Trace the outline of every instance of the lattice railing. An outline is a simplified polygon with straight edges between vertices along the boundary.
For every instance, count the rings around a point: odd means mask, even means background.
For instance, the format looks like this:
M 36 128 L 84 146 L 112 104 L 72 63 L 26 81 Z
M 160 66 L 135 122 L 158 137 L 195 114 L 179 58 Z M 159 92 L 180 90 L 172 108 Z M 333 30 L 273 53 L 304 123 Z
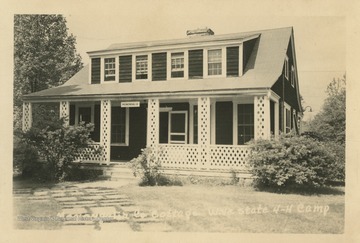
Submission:
M 247 170 L 247 160 L 250 153 L 250 147 L 246 146 L 232 145 L 210 145 L 205 148 L 195 144 L 178 145 L 176 144 L 160 144 L 158 147 L 158 159 L 160 160 L 162 167 L 169 168 L 198 169 L 205 170 L 207 169 L 212 170 L 216 169 L 227 170 Z M 203 162 L 200 152 L 198 153 L 200 149 L 205 151 L 210 156 L 207 156 L 208 160 Z
M 97 151 L 100 149 L 100 145 L 101 144 L 95 143 L 89 146 L 91 147 L 86 149 L 81 153 L 79 155 L 77 161 L 84 162 L 104 162 L 103 155 L 103 153 L 101 152 L 94 152 Z
M 160 144 L 158 147 L 158 157 L 163 167 L 180 168 L 197 168 L 199 163 L 198 152 L 198 145 L 194 145 L 184 144 L 181 145 L 177 144 Z
M 250 153 L 250 146 L 228 145 L 210 145 L 209 149 L 210 159 L 209 163 L 211 168 L 226 169 L 237 169 L 246 170 L 247 168 L 248 157 Z

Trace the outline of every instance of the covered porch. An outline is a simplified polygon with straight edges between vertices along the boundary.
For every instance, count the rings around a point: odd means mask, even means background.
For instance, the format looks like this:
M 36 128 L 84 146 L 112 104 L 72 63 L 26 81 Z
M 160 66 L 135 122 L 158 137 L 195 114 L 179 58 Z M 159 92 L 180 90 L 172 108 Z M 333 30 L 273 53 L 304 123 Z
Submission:
M 127 97 L 116 97 L 84 100 L 78 99 L 70 99 L 58 100 L 60 117 L 66 118 L 66 125 L 76 125 L 81 121 L 94 123 L 95 127 L 92 137 L 94 141 L 93 147 L 103 147 L 103 154 L 90 155 L 90 160 L 85 160 L 85 155 L 79 155 L 79 161 L 103 164 L 128 161 L 137 156 L 143 147 L 151 147 L 164 168 L 171 169 L 218 171 L 222 170 L 247 171 L 247 158 L 251 150 L 246 143 L 252 139 L 268 138 L 272 135 L 277 136 L 280 128 L 279 98 L 273 91 L 262 91 L 232 94 L 177 96 Z M 32 124 L 32 106 L 36 101 L 25 101 L 23 107 L 23 130 L 28 130 Z

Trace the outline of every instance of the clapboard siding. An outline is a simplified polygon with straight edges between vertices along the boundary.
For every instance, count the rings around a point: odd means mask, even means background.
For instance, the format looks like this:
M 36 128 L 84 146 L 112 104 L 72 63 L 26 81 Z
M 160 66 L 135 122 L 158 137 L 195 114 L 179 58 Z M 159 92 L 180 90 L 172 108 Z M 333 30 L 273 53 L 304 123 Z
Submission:
M 100 69 L 101 59 L 99 58 L 92 58 L 91 61 L 91 83 L 94 84 L 99 84 L 100 82 Z
M 203 50 L 201 49 L 197 50 L 190 50 L 189 53 L 189 79 L 203 78 Z
M 227 61 L 227 76 L 233 77 L 235 76 L 239 76 L 239 47 L 237 46 L 235 47 L 227 47 L 226 49 L 227 53 L 226 57 Z
M 159 81 L 166 80 L 167 74 L 167 69 L 166 71 L 167 65 L 167 53 L 165 52 L 161 53 L 156 53 L 152 54 L 152 80 L 155 81 Z
M 119 59 L 119 82 L 131 82 L 132 80 L 132 56 L 130 55 L 126 55 L 128 56 L 120 56 Z

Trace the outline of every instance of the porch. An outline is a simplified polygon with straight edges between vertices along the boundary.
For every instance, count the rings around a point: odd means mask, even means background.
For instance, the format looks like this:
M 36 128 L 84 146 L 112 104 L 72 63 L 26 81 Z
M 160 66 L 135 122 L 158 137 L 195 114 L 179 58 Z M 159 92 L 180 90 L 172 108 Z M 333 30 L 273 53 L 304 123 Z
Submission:
M 140 153 L 142 148 L 151 147 L 160 161 L 163 168 L 169 171 L 173 170 L 192 171 L 227 171 L 247 172 L 247 158 L 250 153 L 250 148 L 246 143 L 252 139 L 268 138 L 272 135 L 278 136 L 280 126 L 280 111 L 279 97 L 271 91 L 246 94 L 185 97 L 150 97 L 146 99 L 133 97 L 119 97 L 110 99 L 86 100 L 61 100 L 59 109 L 60 117 L 66 118 L 66 125 L 76 125 L 81 121 L 95 123 L 95 128 L 92 137 L 95 142 L 92 146 L 104 148 L 102 154 L 91 154 L 89 159 L 85 159 L 85 153 L 89 155 L 90 150 L 78 156 L 80 162 L 104 164 L 109 165 L 121 161 L 129 161 Z M 23 115 L 23 130 L 30 129 L 32 121 L 32 102 L 24 102 Z

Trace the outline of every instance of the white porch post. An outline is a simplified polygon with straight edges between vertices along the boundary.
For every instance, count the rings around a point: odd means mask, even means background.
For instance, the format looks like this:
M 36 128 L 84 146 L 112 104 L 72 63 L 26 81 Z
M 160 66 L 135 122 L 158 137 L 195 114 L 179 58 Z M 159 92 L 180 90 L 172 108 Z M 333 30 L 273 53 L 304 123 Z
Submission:
M 270 129 L 270 100 L 268 96 L 264 95 L 265 96 L 255 96 L 254 99 L 254 110 L 255 140 L 261 138 L 265 139 L 269 139 L 271 134 Z
M 233 145 L 238 145 L 238 105 L 240 103 L 234 100 L 233 101 L 233 132 Z
M 64 118 L 65 126 L 68 126 L 69 125 L 70 107 L 70 102 L 68 101 L 60 101 L 60 118 Z
M 206 167 L 206 162 L 208 161 L 209 155 L 210 135 L 210 98 L 208 97 L 199 97 L 198 100 L 198 139 L 199 149 L 198 153 L 199 157 L 199 162 L 200 167 Z
M 159 142 L 159 115 L 160 117 L 159 110 L 159 99 L 150 99 L 148 100 L 147 119 L 147 147 L 157 148 L 156 147 Z
M 100 120 L 101 118 L 100 144 L 103 148 L 103 156 L 102 161 L 109 163 L 110 161 L 110 153 L 111 133 L 111 101 L 109 100 L 101 100 L 101 111 Z
M 22 130 L 25 132 L 29 130 L 31 128 L 32 124 L 32 104 L 29 102 L 24 102 L 23 104 L 23 108 L 22 125 Z
M 274 132 L 275 138 L 278 138 L 279 134 L 279 101 L 274 101 L 274 115 L 275 119 L 274 119 L 275 121 L 274 125 L 275 127 Z

